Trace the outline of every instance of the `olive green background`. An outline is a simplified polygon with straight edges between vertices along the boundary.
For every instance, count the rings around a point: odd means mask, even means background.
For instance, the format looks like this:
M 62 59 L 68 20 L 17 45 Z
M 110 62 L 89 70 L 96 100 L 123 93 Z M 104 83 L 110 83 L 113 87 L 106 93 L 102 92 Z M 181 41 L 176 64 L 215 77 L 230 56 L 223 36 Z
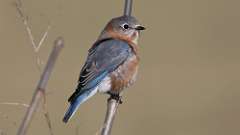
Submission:
M 137 83 L 124 93 L 124 102 L 119 108 L 113 129 L 113 135 L 240 135 L 240 129 L 240 71 L 240 25 L 240 1 L 232 0 L 135 0 L 133 13 L 148 29 L 141 34 L 140 45 L 141 66 Z M 107 96 L 99 94 L 81 106 L 77 113 L 69 123 L 65 124 L 61 121 L 68 104 L 67 99 L 74 90 L 81 67 L 86 57 L 88 49 L 96 39 L 101 30 L 110 18 L 121 15 L 123 7 L 123 0 L 97 0 L 93 1 L 81 0 L 23 0 L 24 9 L 29 18 L 33 34 L 37 43 L 50 22 L 51 28 L 46 41 L 41 48 L 39 56 L 46 62 L 55 38 L 61 35 L 65 40 L 65 46 L 61 53 L 48 85 L 47 106 L 52 122 L 53 130 L 56 135 L 76 135 L 77 129 L 79 135 L 95 135 L 100 130 L 105 114 Z M 36 65 L 36 59 L 24 26 L 17 13 L 14 4 L 14 0 L 0 0 L 0 79 L 1 83 L 0 98 L 0 103 L 8 102 L 29 103 L 38 81 L 40 73 Z M 0 135 L 15 135 L 26 110 L 25 107 L 0 104 Z M 48 135 L 49 131 L 41 109 L 39 109 L 29 129 L 28 135 Z

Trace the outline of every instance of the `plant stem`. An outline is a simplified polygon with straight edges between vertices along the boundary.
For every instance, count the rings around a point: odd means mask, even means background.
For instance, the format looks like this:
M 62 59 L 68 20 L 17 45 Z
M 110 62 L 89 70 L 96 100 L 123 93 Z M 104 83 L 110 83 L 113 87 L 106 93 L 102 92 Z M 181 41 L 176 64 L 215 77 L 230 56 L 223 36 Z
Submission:
M 36 110 L 39 106 L 39 104 L 41 100 L 44 96 L 46 89 L 47 84 L 52 71 L 58 56 L 60 52 L 64 45 L 63 40 L 62 38 L 59 38 L 55 40 L 53 49 L 50 55 L 47 63 L 39 81 L 36 89 L 34 94 L 33 95 L 30 105 L 28 108 L 23 120 L 17 133 L 17 135 L 25 135 L 32 119 L 34 114 Z
M 126 16 L 131 16 L 132 8 L 132 6 L 133 0 L 125 0 L 124 14 Z

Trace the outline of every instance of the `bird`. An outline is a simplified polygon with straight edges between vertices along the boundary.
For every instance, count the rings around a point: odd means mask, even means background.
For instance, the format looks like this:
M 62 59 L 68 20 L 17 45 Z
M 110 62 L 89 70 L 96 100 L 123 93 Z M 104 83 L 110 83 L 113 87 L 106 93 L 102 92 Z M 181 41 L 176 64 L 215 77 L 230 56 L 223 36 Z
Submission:
M 140 58 L 139 57 L 138 40 L 141 32 L 139 31 L 145 30 L 145 27 L 139 23 L 139 22 L 135 17 L 123 15 L 124 16 L 117 17 L 110 20 L 104 28 L 95 42 L 92 46 L 88 51 L 88 55 L 84 65 L 81 70 L 77 86 L 73 94 L 69 97 L 68 101 L 70 105 L 65 114 L 62 121 L 66 124 L 75 113 L 81 104 L 97 93 L 106 93 L 118 101 L 122 92 L 136 81 L 136 77 L 138 72 Z

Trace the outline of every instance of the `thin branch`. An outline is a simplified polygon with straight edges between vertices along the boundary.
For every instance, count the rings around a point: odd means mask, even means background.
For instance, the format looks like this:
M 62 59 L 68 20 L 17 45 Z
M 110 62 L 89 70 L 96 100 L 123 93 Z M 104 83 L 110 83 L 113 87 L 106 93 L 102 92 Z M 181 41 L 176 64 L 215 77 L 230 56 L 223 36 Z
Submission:
M 54 135 L 53 132 L 51 121 L 48 110 L 47 109 L 46 97 L 46 93 L 44 92 L 43 98 L 44 100 L 43 104 L 44 116 L 48 125 L 49 131 L 51 135 Z
M 23 4 L 22 4 L 21 0 L 18 0 L 17 4 L 16 2 L 16 7 L 21 19 L 22 19 L 23 23 L 24 24 L 30 40 L 33 48 L 34 50 L 34 52 L 39 52 L 39 50 L 41 47 L 41 46 L 46 38 L 48 34 L 49 29 L 51 28 L 49 24 L 41 39 L 40 38 L 40 42 L 38 44 L 36 43 L 32 33 L 32 31 L 28 23 L 28 17 L 24 15 L 24 13 L 22 7 Z
M 27 108 L 30 106 L 27 104 L 15 102 L 3 102 L 1 103 L 0 104 L 5 105 L 19 106 L 21 106 Z
M 59 38 L 55 40 L 53 49 L 50 55 L 47 63 L 39 81 L 36 89 L 34 94 L 33 95 L 29 108 L 28 108 L 23 120 L 21 124 L 17 133 L 17 135 L 25 135 L 32 119 L 35 112 L 39 105 L 41 99 L 43 98 L 46 88 L 50 75 L 53 69 L 55 63 L 59 54 L 61 49 L 62 49 L 64 45 L 63 40 L 62 38 Z
M 22 3 L 21 0 L 18 0 L 16 3 L 16 8 L 20 16 L 20 17 L 22 20 L 27 32 L 32 45 L 35 52 L 35 49 L 37 45 L 35 43 L 31 28 L 30 27 L 28 24 L 28 18 L 27 20 L 28 17 L 24 15 L 22 7 Z
M 42 68 L 43 62 L 39 56 L 38 53 L 35 53 L 36 60 L 37 68 L 39 71 L 40 73 L 42 70 Z
M 46 30 L 43 34 L 43 35 L 40 40 L 39 43 L 36 43 L 34 37 L 32 33 L 32 30 L 28 22 L 28 16 L 25 15 L 23 9 L 23 5 L 21 0 L 17 0 L 16 4 L 16 8 L 24 25 L 28 35 L 30 41 L 33 49 L 36 55 L 37 63 L 37 64 L 39 71 L 41 71 L 42 61 L 38 55 L 40 49 L 43 44 L 43 43 L 46 39 L 48 35 L 49 29 L 50 31 L 51 26 L 49 24 Z
M 49 31 L 51 27 L 49 24 L 48 26 L 40 41 L 38 45 L 35 49 L 35 52 L 38 52 L 41 47 L 41 46 L 45 40 L 48 34 L 48 30 Z
M 48 125 L 49 129 L 51 135 L 53 135 L 53 131 L 50 118 L 47 108 L 46 99 L 46 94 L 44 94 L 44 101 L 43 106 L 44 116 Z M 3 105 L 18 106 L 25 107 L 23 108 L 27 108 L 30 106 L 27 104 L 15 102 L 3 102 L 1 103 L 0 104 Z
M 110 97 L 108 100 L 107 105 L 107 110 L 106 114 L 105 119 L 101 133 L 101 135 L 109 135 L 111 134 L 111 130 L 115 116 L 119 103 L 121 103 L 121 99 L 117 100 L 114 98 Z
M 125 0 L 124 14 L 126 16 L 131 16 L 132 11 L 132 7 L 133 3 L 132 5 L 133 1 L 134 0 Z
M 34 53 L 35 58 L 36 56 L 36 61 L 37 67 L 40 73 L 42 71 L 42 67 L 44 62 L 41 59 L 39 55 L 40 48 L 41 48 L 48 35 L 50 28 L 51 28 L 49 24 L 46 30 L 43 34 L 38 44 L 35 42 L 34 37 L 32 33 L 31 27 L 30 26 L 28 22 L 28 16 L 26 16 L 23 10 L 23 5 L 22 0 L 17 0 L 16 3 L 16 8 L 24 25 L 26 30 L 32 46 Z M 53 135 L 52 126 L 51 127 L 51 122 L 48 111 L 47 112 L 46 104 L 46 100 L 44 100 L 44 107 L 43 105 L 44 114 L 49 130 L 51 135 Z M 43 93 L 44 95 L 45 98 L 45 93 Z

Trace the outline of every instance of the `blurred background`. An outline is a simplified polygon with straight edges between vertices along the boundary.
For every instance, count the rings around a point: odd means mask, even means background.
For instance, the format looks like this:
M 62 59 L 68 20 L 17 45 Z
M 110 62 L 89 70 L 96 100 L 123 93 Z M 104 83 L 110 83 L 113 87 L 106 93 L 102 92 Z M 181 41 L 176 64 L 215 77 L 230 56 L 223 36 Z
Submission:
M 113 129 L 113 135 L 144 135 L 148 134 L 169 135 L 240 135 L 240 115 L 240 82 L 240 37 L 240 14 L 239 1 L 231 0 L 157 0 L 153 1 L 135 0 L 133 13 L 148 29 L 141 34 L 140 44 L 141 66 L 137 83 L 124 93 L 123 103 L 118 110 Z M 124 1 L 120 0 L 82 1 L 78 0 L 23 0 L 23 8 L 29 20 L 36 42 L 38 42 L 49 24 L 51 25 L 48 36 L 40 50 L 39 57 L 46 62 L 55 38 L 63 35 L 66 44 L 59 57 L 47 88 L 47 106 L 53 126 L 53 132 L 57 135 L 70 134 L 95 135 L 100 129 L 104 119 L 107 95 L 97 95 L 81 106 L 78 112 L 67 125 L 61 121 L 68 105 L 67 100 L 75 88 L 81 67 L 87 55 L 87 51 L 109 19 L 122 14 Z M 0 78 L 1 83 L 0 98 L 0 103 L 13 102 L 29 104 L 39 78 L 40 72 L 37 67 L 35 54 L 24 26 L 17 12 L 14 4 L 15 0 L 0 0 L 0 59 L 1 63 Z M 19 125 L 24 115 L 26 107 L 0 104 L 0 134 L 5 135 L 15 135 Z M 34 118 L 28 132 L 29 135 L 45 135 L 50 134 L 43 114 L 43 110 L 39 109 Z

